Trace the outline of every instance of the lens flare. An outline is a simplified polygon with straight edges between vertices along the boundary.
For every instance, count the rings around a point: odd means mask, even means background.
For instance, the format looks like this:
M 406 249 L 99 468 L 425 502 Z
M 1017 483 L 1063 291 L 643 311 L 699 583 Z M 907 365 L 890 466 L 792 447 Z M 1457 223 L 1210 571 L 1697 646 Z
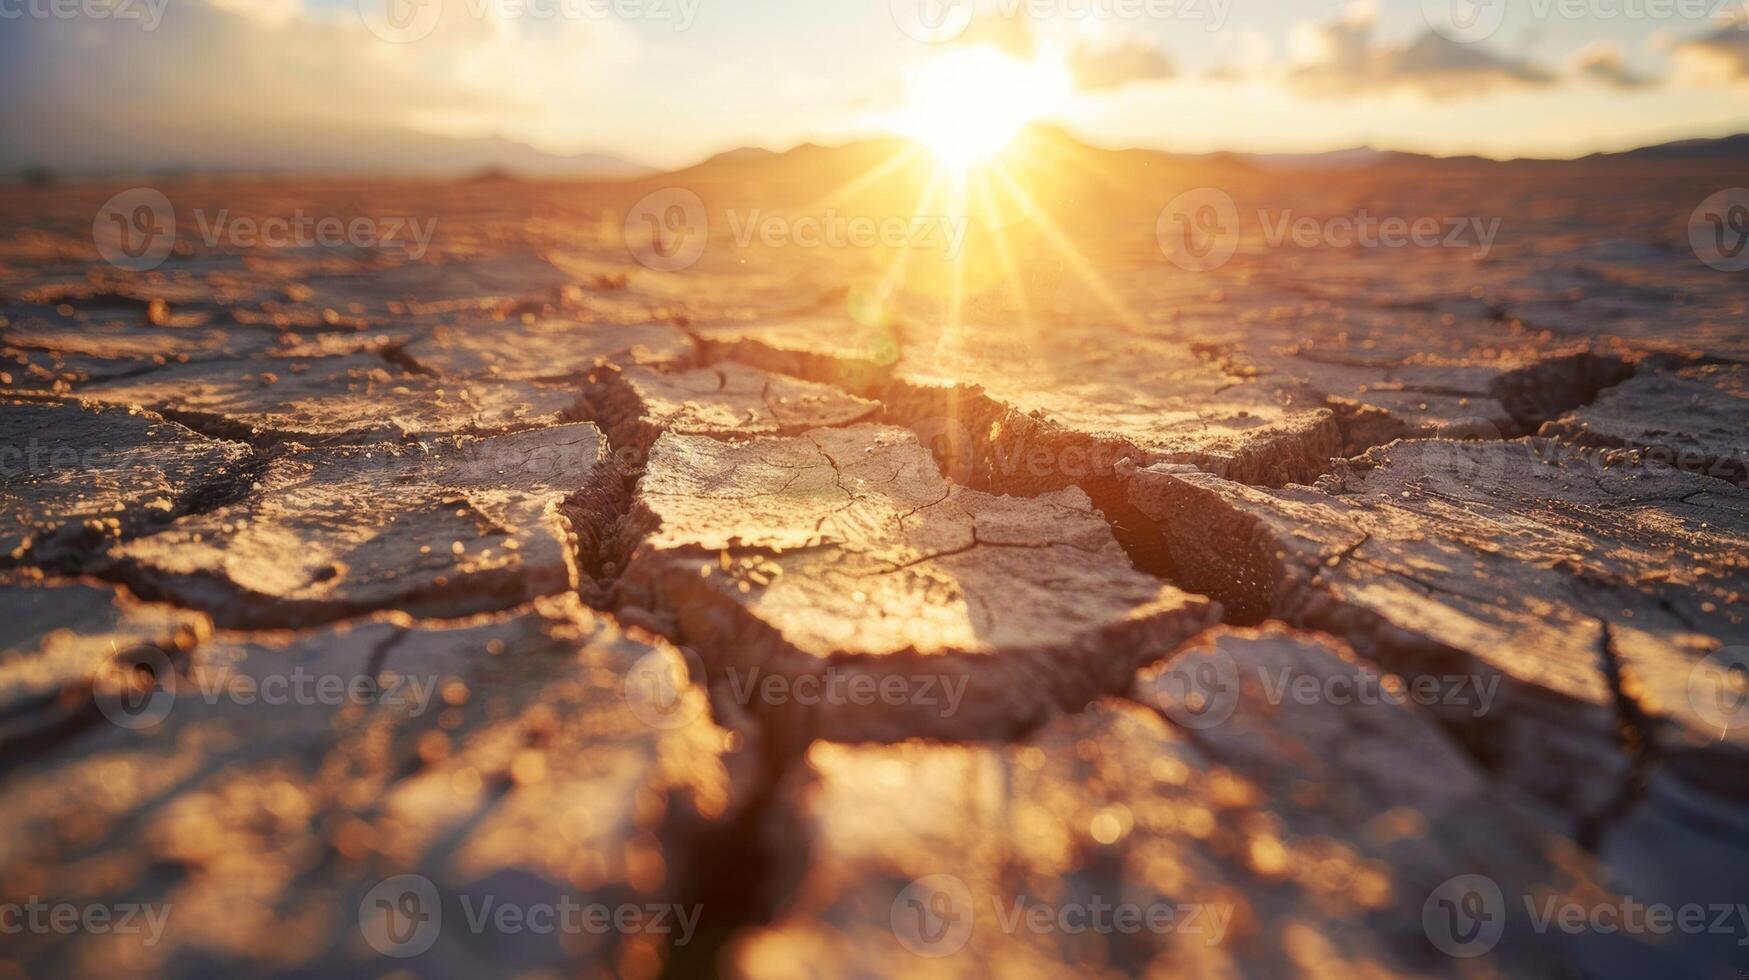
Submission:
M 1063 66 L 1040 62 L 1022 63 L 985 46 L 948 52 L 918 67 L 908 76 L 908 101 L 892 121 L 892 129 L 926 146 L 945 167 L 962 172 L 1002 151 L 1026 124 L 1063 106 L 1070 92 L 1070 80 Z

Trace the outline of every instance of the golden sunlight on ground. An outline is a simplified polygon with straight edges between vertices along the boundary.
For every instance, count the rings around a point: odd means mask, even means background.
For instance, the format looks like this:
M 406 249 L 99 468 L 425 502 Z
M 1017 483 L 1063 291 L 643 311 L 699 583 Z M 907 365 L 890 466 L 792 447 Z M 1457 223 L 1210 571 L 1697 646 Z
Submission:
M 1046 56 L 1024 61 L 982 46 L 945 52 L 906 73 L 906 102 L 878 122 L 907 142 L 812 202 L 812 211 L 832 208 L 909 217 L 913 226 L 945 228 L 940 238 L 889 252 L 873 296 L 890 297 L 902 291 L 942 302 L 949 338 L 957 334 L 967 298 L 1001 282 L 1021 283 L 1020 265 L 1025 258 L 1038 258 L 1080 283 L 1119 324 L 1133 325 L 1137 319 L 1060 226 L 1063 205 L 1110 181 L 1103 167 L 1086 159 L 1082 148 L 1043 120 L 1064 108 L 1073 92 L 1070 74 L 1063 62 Z M 1019 300 L 1011 327 L 1023 338 L 1035 328 L 1027 301 Z
M 901 293 L 940 305 L 944 343 L 957 342 L 968 300 L 1002 283 L 1026 284 L 1023 267 L 1051 272 L 1040 298 L 1048 303 L 1070 291 L 1085 293 L 1113 323 L 1131 329 L 1140 320 L 1081 248 L 1088 240 L 1076 225 L 1091 196 L 1123 192 L 1137 182 L 1122 178 L 1052 127 L 1030 118 L 1037 107 L 1048 107 L 1061 80 L 1040 63 L 1023 64 L 985 49 L 951 53 L 930 64 L 917 78 L 942 78 L 942 85 L 918 87 L 903 120 L 894 118 L 912 136 L 878 157 L 860 159 L 858 169 L 811 201 L 804 212 L 842 211 L 908 219 L 911 226 L 941 231 L 897 249 L 872 250 L 864 257 L 878 267 L 853 273 L 873 282 L 861 295 L 881 298 L 865 310 L 878 320 L 887 315 L 886 300 Z M 1003 317 L 1006 340 L 1025 344 L 1038 327 L 1026 285 L 1020 285 Z M 1121 206 L 1105 204 L 1102 213 L 1129 213 Z M 989 85 L 1001 95 L 968 94 Z

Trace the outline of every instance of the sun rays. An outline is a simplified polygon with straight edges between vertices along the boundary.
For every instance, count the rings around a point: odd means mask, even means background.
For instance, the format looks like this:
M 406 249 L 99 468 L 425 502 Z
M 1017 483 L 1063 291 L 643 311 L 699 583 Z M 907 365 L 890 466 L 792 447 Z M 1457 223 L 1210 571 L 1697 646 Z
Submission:
M 988 47 L 948 50 L 910 72 L 904 104 L 878 121 L 897 137 L 890 147 L 838 175 L 803 208 L 805 213 L 844 213 L 906 219 L 913 229 L 951 227 L 957 234 L 920 237 L 883 254 L 853 275 L 853 314 L 859 322 L 898 319 L 926 322 L 939 354 L 951 348 L 992 343 L 1033 348 L 1054 318 L 1085 310 L 1124 331 L 1135 331 L 1143 322 L 1105 278 L 1103 257 L 1091 258 L 1082 249 L 1101 237 L 1087 237 L 1088 190 L 1120 195 L 1136 193 L 1109 168 L 1045 122 L 1066 108 L 1072 87 L 1066 68 L 1044 56 L 1025 63 Z
M 1076 245 L 1073 236 L 1038 198 L 1038 185 L 1070 185 L 1097 177 L 1069 156 L 1040 146 L 1037 140 L 1021 138 L 970 164 L 947 162 L 919 144 L 905 144 L 884 161 L 850 180 L 826 197 L 841 200 L 909 167 L 926 169 L 921 188 L 910 204 L 912 220 L 964 222 L 970 230 L 958 251 L 920 248 L 898 249 L 886 265 L 877 290 L 884 295 L 897 295 L 908 288 L 945 302 L 942 340 L 952 342 L 965 324 L 965 312 L 974 292 L 1003 287 L 1019 323 L 1009 341 L 1026 342 L 1041 327 L 1036 314 L 1049 312 L 1049 302 L 1035 303 L 1034 291 L 1041 289 L 1034 264 L 1042 256 L 1078 281 L 1110 317 L 1127 329 L 1137 329 L 1141 321 Z M 922 283 L 944 284 L 945 288 L 927 288 Z
M 893 130 L 925 146 L 944 167 L 961 174 L 1000 153 L 1028 123 L 1056 111 L 1066 103 L 1071 89 L 1069 74 L 1061 64 L 1045 61 L 1020 62 L 985 46 L 947 52 L 914 69 L 908 78 L 909 102 L 888 120 Z

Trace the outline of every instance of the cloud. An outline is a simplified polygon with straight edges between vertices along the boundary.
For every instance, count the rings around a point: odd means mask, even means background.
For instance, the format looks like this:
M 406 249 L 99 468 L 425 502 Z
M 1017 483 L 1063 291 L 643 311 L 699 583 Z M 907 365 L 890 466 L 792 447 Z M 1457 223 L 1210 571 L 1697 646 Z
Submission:
M 447 0 L 432 33 L 412 43 L 391 43 L 372 33 L 355 8 L 313 9 L 295 0 L 176 0 L 153 31 L 117 19 L 38 20 L 16 26 L 11 47 L 0 43 L 0 63 L 9 61 L 0 90 L 0 120 L 31 120 L 30 126 L 0 126 L 14 136 L 13 154 L 51 160 L 87 160 L 112 166 L 251 157 L 257 144 L 283 147 L 298 133 L 405 130 L 460 137 L 499 135 L 565 152 L 598 146 L 593 101 L 637 52 L 622 26 L 603 20 L 564 18 L 510 21 L 466 0 Z
M 1037 49 L 1032 28 L 1028 18 L 1020 14 L 1006 16 L 997 9 L 979 11 L 954 42 L 961 46 L 990 46 L 1018 60 L 1031 61 Z
M 1241 81 L 1248 78 L 1266 76 L 1281 60 L 1275 45 L 1262 31 L 1250 26 L 1243 26 L 1234 31 L 1223 32 L 1216 38 L 1216 61 L 1206 74 L 1209 79 L 1219 81 Z
M 1647 88 L 1658 84 L 1658 80 L 1635 72 L 1626 66 L 1624 55 L 1618 46 L 1605 43 L 1598 43 L 1585 47 L 1574 57 L 1574 69 L 1582 77 L 1594 80 L 1624 90 Z
M 1460 44 L 1430 31 L 1408 45 L 1375 42 L 1376 13 L 1372 5 L 1356 5 L 1335 20 L 1317 25 L 1297 24 L 1289 38 L 1294 58 L 1288 80 L 1296 89 L 1323 96 L 1352 96 L 1375 92 L 1413 91 L 1432 99 L 1454 99 L 1482 95 L 1501 88 L 1546 86 L 1555 83 L 1555 75 L 1530 62 L 1502 58 L 1477 45 Z
M 1171 58 L 1159 47 L 1138 39 L 1130 39 L 1111 45 L 1082 44 L 1073 50 L 1068 59 L 1068 66 L 1077 87 L 1086 92 L 1113 91 L 1130 85 L 1167 80 L 1175 75 L 1175 67 Z
M 1678 75 L 1686 79 L 1697 83 L 1740 82 L 1749 81 L 1749 20 L 1741 20 L 1725 25 L 1710 35 L 1678 42 L 1674 49 Z
M 210 5 L 214 8 L 255 19 L 264 24 L 277 27 L 285 26 L 297 18 L 303 10 L 300 0 L 209 0 Z

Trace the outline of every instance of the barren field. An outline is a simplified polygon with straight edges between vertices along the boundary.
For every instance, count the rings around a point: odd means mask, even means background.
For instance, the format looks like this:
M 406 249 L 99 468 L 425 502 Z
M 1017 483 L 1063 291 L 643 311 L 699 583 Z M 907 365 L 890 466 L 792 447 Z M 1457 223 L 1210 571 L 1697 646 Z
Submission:
M 1742 172 L 1670 163 L 1410 164 L 1291 174 L 1057 146 L 1099 177 L 1065 188 L 1023 173 L 1030 198 L 912 213 L 927 178 L 902 166 L 872 178 L 852 149 L 735 156 L 638 184 L 161 179 L 177 228 L 149 270 L 99 256 L 112 184 L 0 187 L 0 905 L 136 911 L 136 928 L 31 929 L 0 942 L 0 975 L 841 976 L 1740 975 L 1749 967 L 1749 623 L 1749 273 L 1708 267 L 1689 246 L 1694 206 Z M 1241 218 L 1226 261 L 1175 250 L 1167 200 L 1215 187 Z M 1367 218 L 1437 221 L 1437 242 L 1365 245 L 1338 233 Z M 325 216 L 365 216 L 398 247 L 320 240 Z M 897 219 L 910 238 L 859 241 L 855 219 Z M 1598 915 L 1639 907 L 1640 926 L 1604 929 Z

